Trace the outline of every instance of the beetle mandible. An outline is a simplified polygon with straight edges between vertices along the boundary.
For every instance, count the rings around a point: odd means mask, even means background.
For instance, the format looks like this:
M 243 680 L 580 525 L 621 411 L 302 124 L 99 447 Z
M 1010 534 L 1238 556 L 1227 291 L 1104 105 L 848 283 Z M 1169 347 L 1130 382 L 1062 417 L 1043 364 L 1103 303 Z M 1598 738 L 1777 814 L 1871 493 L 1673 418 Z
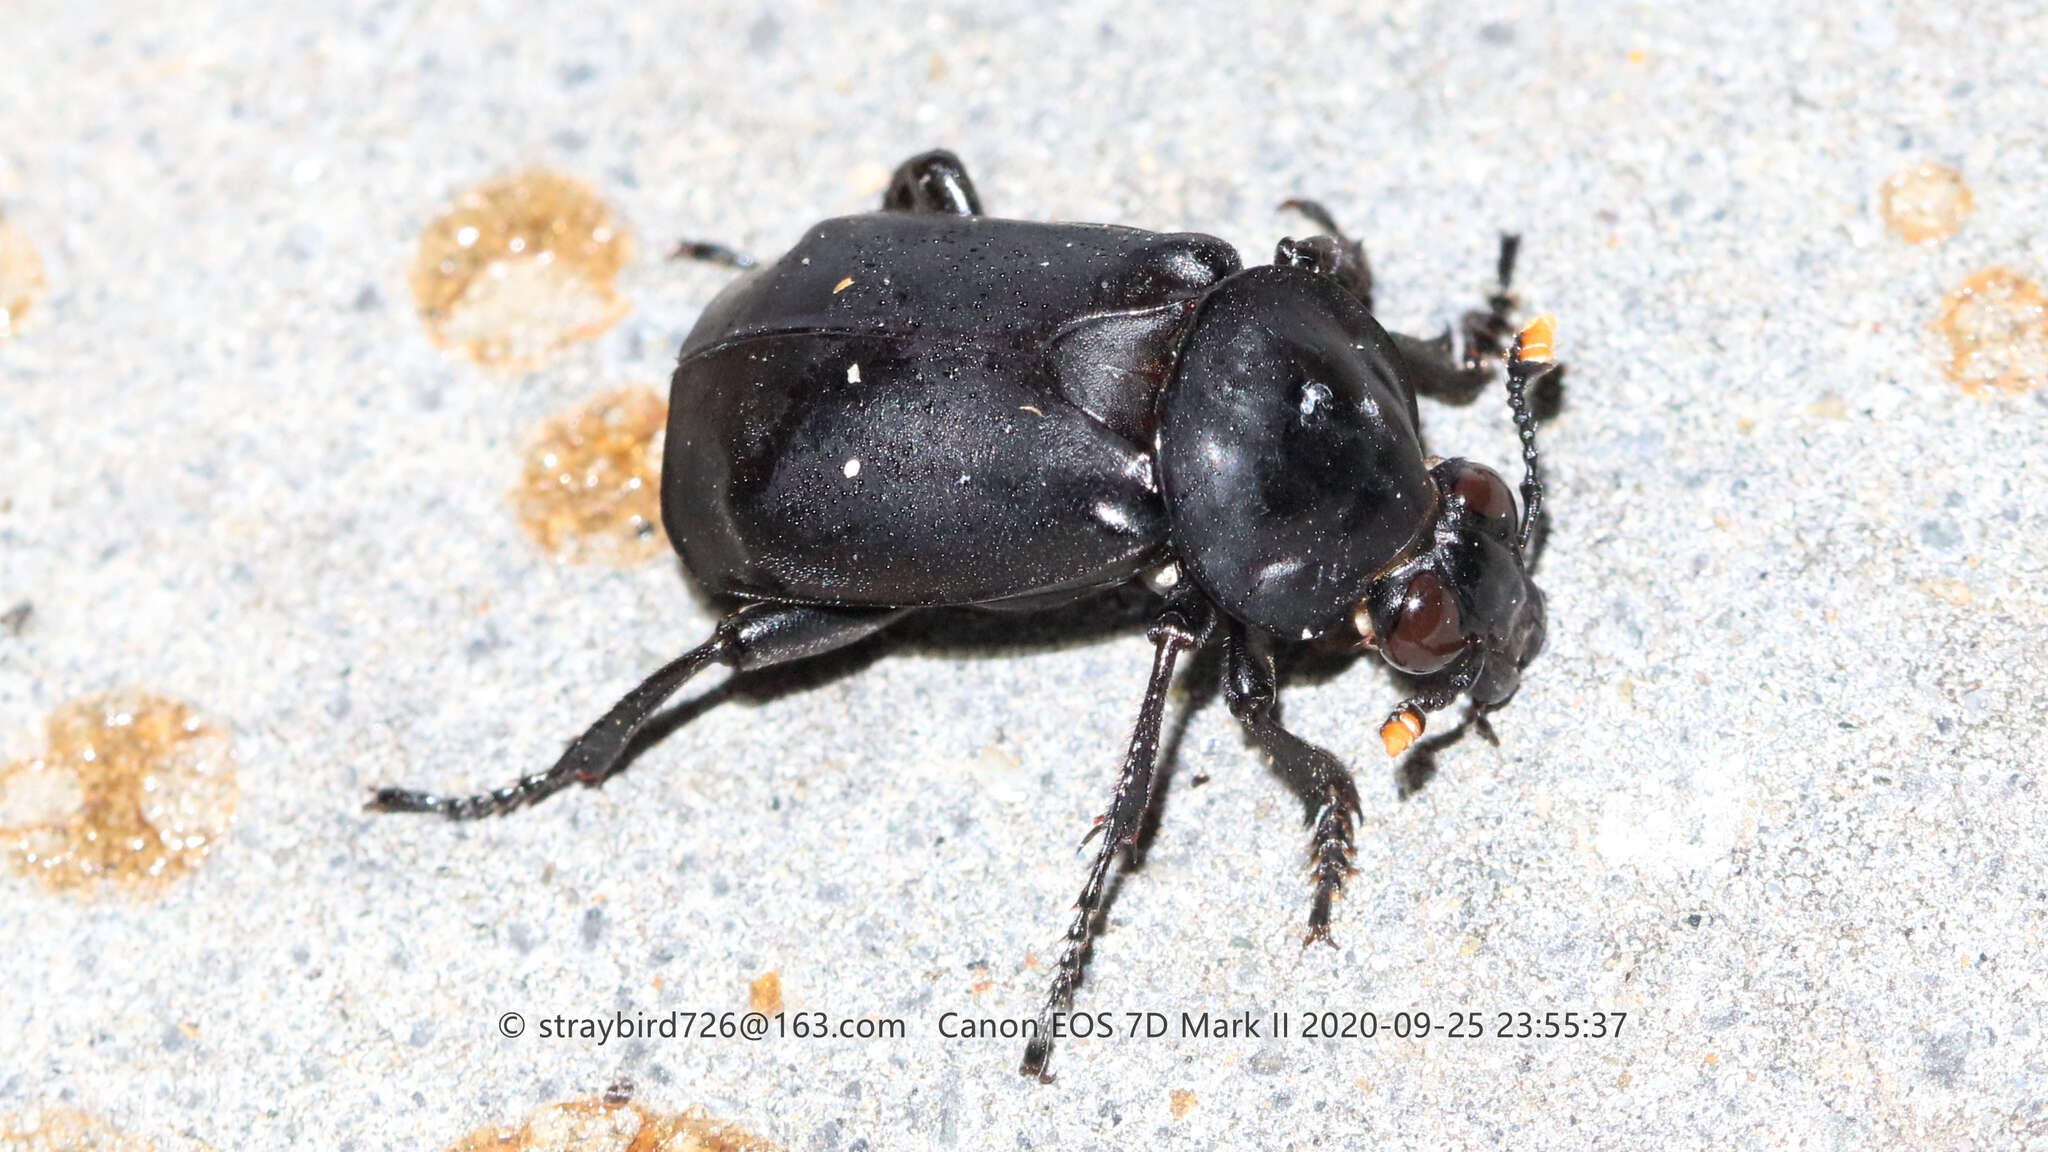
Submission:
M 677 253 L 749 269 L 713 299 L 683 344 L 673 380 L 661 493 L 663 525 L 687 569 L 708 592 L 738 602 L 703 643 L 655 672 L 571 744 L 553 768 L 469 798 L 380 788 L 370 807 L 471 819 L 507 813 L 578 782 L 596 786 L 617 770 L 634 738 L 684 683 L 715 662 L 741 674 L 842 649 L 927 608 L 1046 609 L 1137 583 L 1158 599 L 1147 634 L 1155 652 L 1139 715 L 1108 806 L 1089 835 L 1100 836 L 1022 1072 L 1044 1076 L 1054 1016 L 1071 1008 L 1117 853 L 1135 846 L 1154 796 L 1162 714 L 1177 659 L 1212 642 L 1222 644 L 1223 694 L 1233 714 L 1308 805 L 1314 885 L 1306 942 L 1329 941 L 1330 908 L 1350 871 L 1358 793 L 1344 764 L 1279 724 L 1276 649 L 1306 641 L 1369 648 L 1420 684 L 1380 729 L 1390 756 L 1422 734 L 1424 714 L 1468 695 L 1478 718 L 1508 701 L 1544 636 L 1544 598 L 1527 573 L 1544 501 L 1527 390 L 1553 367 L 1547 316 L 1516 334 L 1508 321 L 1516 237 L 1503 237 L 1494 295 L 1460 321 L 1461 345 L 1388 333 L 1373 319 L 1368 261 L 1316 203 L 1288 201 L 1323 232 L 1280 242 L 1272 265 L 1245 269 L 1233 248 L 1208 235 L 987 218 L 958 158 L 933 150 L 897 168 L 880 211 L 821 222 L 779 261 L 760 267 L 719 245 L 683 244 Z M 1491 468 L 1424 456 L 1415 393 L 1470 397 L 1502 359 L 1524 459 L 1522 506 Z

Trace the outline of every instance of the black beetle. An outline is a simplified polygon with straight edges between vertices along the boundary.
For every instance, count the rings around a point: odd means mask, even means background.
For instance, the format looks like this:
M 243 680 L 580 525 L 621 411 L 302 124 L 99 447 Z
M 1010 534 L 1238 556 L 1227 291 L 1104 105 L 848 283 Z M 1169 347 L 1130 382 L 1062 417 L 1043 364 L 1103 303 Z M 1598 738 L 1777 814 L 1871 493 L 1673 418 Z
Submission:
M 957 157 L 934 150 L 898 168 L 879 212 L 824 221 L 778 262 L 746 272 L 712 301 L 683 345 L 674 377 L 661 489 L 663 524 L 689 572 L 711 593 L 741 601 L 704 643 L 653 674 L 575 741 L 552 769 L 490 793 L 459 798 L 382 788 L 369 806 L 470 819 L 509 812 L 577 782 L 597 785 L 617 769 L 632 740 L 685 681 L 715 661 L 742 673 L 822 654 L 862 640 L 917 611 L 946 605 L 1033 612 L 1139 582 L 1161 599 L 1148 632 L 1156 653 L 1137 723 L 1108 808 L 1089 835 L 1102 834 L 1023 1071 L 1043 1076 L 1055 1015 L 1070 1007 L 1117 852 L 1135 845 L 1154 794 L 1156 757 L 1168 685 L 1179 655 L 1220 638 L 1228 706 L 1309 805 L 1315 885 L 1307 940 L 1328 940 L 1330 904 L 1349 872 L 1358 795 L 1344 764 L 1278 722 L 1276 647 L 1314 641 L 1372 648 L 1424 688 L 1396 708 L 1380 734 L 1393 755 L 1422 733 L 1422 715 L 1468 693 L 1478 716 L 1506 702 L 1544 637 L 1543 598 L 1525 570 L 1543 501 L 1527 388 L 1551 367 L 1547 317 L 1507 341 L 1515 237 L 1504 237 L 1490 308 L 1464 315 L 1462 347 L 1387 333 L 1372 317 L 1366 257 L 1313 202 L 1289 201 L 1325 233 L 1280 243 L 1272 266 L 1243 269 L 1237 252 L 1213 236 L 987 218 Z M 1496 472 L 1466 461 L 1425 458 L 1415 392 L 1469 397 L 1503 356 L 1525 463 L 1522 512 Z M 753 263 L 718 245 L 684 244 L 677 253 L 748 268 Z

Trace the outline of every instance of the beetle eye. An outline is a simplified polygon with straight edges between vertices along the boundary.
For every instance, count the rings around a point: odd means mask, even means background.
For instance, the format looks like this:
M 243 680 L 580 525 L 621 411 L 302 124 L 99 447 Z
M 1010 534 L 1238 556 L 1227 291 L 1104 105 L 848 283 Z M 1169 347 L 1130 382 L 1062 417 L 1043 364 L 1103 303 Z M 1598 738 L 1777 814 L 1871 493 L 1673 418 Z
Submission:
M 1411 579 L 1397 608 L 1393 627 L 1378 639 L 1381 653 L 1394 666 L 1410 674 L 1424 675 L 1441 670 L 1463 651 L 1465 642 L 1457 599 L 1435 572 L 1425 569 Z
M 1446 497 L 1464 507 L 1469 513 L 1497 531 L 1513 531 L 1517 522 L 1517 511 L 1513 493 L 1501 476 L 1490 468 L 1463 460 L 1452 460 L 1439 466 L 1439 484 Z

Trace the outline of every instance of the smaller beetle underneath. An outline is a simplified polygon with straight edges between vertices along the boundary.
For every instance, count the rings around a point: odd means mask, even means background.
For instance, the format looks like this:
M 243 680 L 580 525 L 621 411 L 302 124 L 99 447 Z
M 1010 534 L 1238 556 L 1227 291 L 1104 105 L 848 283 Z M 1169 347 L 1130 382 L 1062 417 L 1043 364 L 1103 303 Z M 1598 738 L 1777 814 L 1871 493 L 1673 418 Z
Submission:
M 1246 269 L 1230 246 L 1208 235 L 988 219 L 958 158 L 936 150 L 901 165 L 878 212 L 822 222 L 781 260 L 760 265 L 718 244 L 683 243 L 676 254 L 747 270 L 711 302 L 683 345 L 675 375 L 663 471 L 663 522 L 687 569 L 708 592 L 738 601 L 705 642 L 654 673 L 569 746 L 551 769 L 467 798 L 380 788 L 368 807 L 471 819 L 507 813 L 578 782 L 596 786 L 621 767 L 635 739 L 684 683 L 715 662 L 742 674 L 823 654 L 870 637 L 916 611 L 949 605 L 1032 612 L 1137 584 L 1160 599 L 1147 634 L 1155 650 L 1140 712 L 1107 809 L 1088 835 L 1099 839 L 1022 1072 L 1044 1077 L 1055 1017 L 1072 1005 L 1118 856 L 1136 845 L 1156 794 L 1159 742 L 1170 681 L 1183 654 L 1220 643 L 1226 703 L 1308 809 L 1314 886 L 1306 941 L 1329 941 L 1330 908 L 1351 871 L 1358 792 L 1344 763 L 1280 725 L 1277 653 L 1303 642 L 1371 649 L 1419 684 L 1380 729 L 1388 755 L 1400 755 L 1424 730 L 1424 715 L 1468 695 L 1477 719 L 1508 701 L 1545 636 L 1544 598 L 1527 573 L 1542 528 L 1543 493 L 1527 391 L 1554 368 L 1548 316 L 1517 333 L 1508 320 L 1516 237 L 1503 238 L 1493 295 L 1432 341 L 1388 332 L 1372 317 L 1372 277 L 1363 250 L 1313 201 L 1287 202 L 1322 231 L 1279 243 L 1272 265 Z M 1424 453 L 1416 394 L 1470 400 L 1503 362 L 1523 456 L 1522 505 L 1493 469 Z

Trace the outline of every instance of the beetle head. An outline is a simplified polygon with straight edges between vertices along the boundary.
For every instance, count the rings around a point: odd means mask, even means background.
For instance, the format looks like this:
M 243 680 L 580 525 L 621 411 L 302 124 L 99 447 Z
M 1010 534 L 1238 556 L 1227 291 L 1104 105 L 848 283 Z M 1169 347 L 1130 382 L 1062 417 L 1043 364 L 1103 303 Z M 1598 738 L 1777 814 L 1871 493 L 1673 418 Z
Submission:
M 1396 668 L 1421 677 L 1447 673 L 1484 709 L 1503 704 L 1518 688 L 1521 669 L 1541 648 L 1545 632 L 1543 595 L 1527 575 L 1518 538 L 1516 502 L 1506 483 L 1492 469 L 1459 458 L 1438 463 L 1430 473 L 1440 496 L 1435 524 L 1422 549 L 1374 579 L 1354 618 L 1361 634 Z

